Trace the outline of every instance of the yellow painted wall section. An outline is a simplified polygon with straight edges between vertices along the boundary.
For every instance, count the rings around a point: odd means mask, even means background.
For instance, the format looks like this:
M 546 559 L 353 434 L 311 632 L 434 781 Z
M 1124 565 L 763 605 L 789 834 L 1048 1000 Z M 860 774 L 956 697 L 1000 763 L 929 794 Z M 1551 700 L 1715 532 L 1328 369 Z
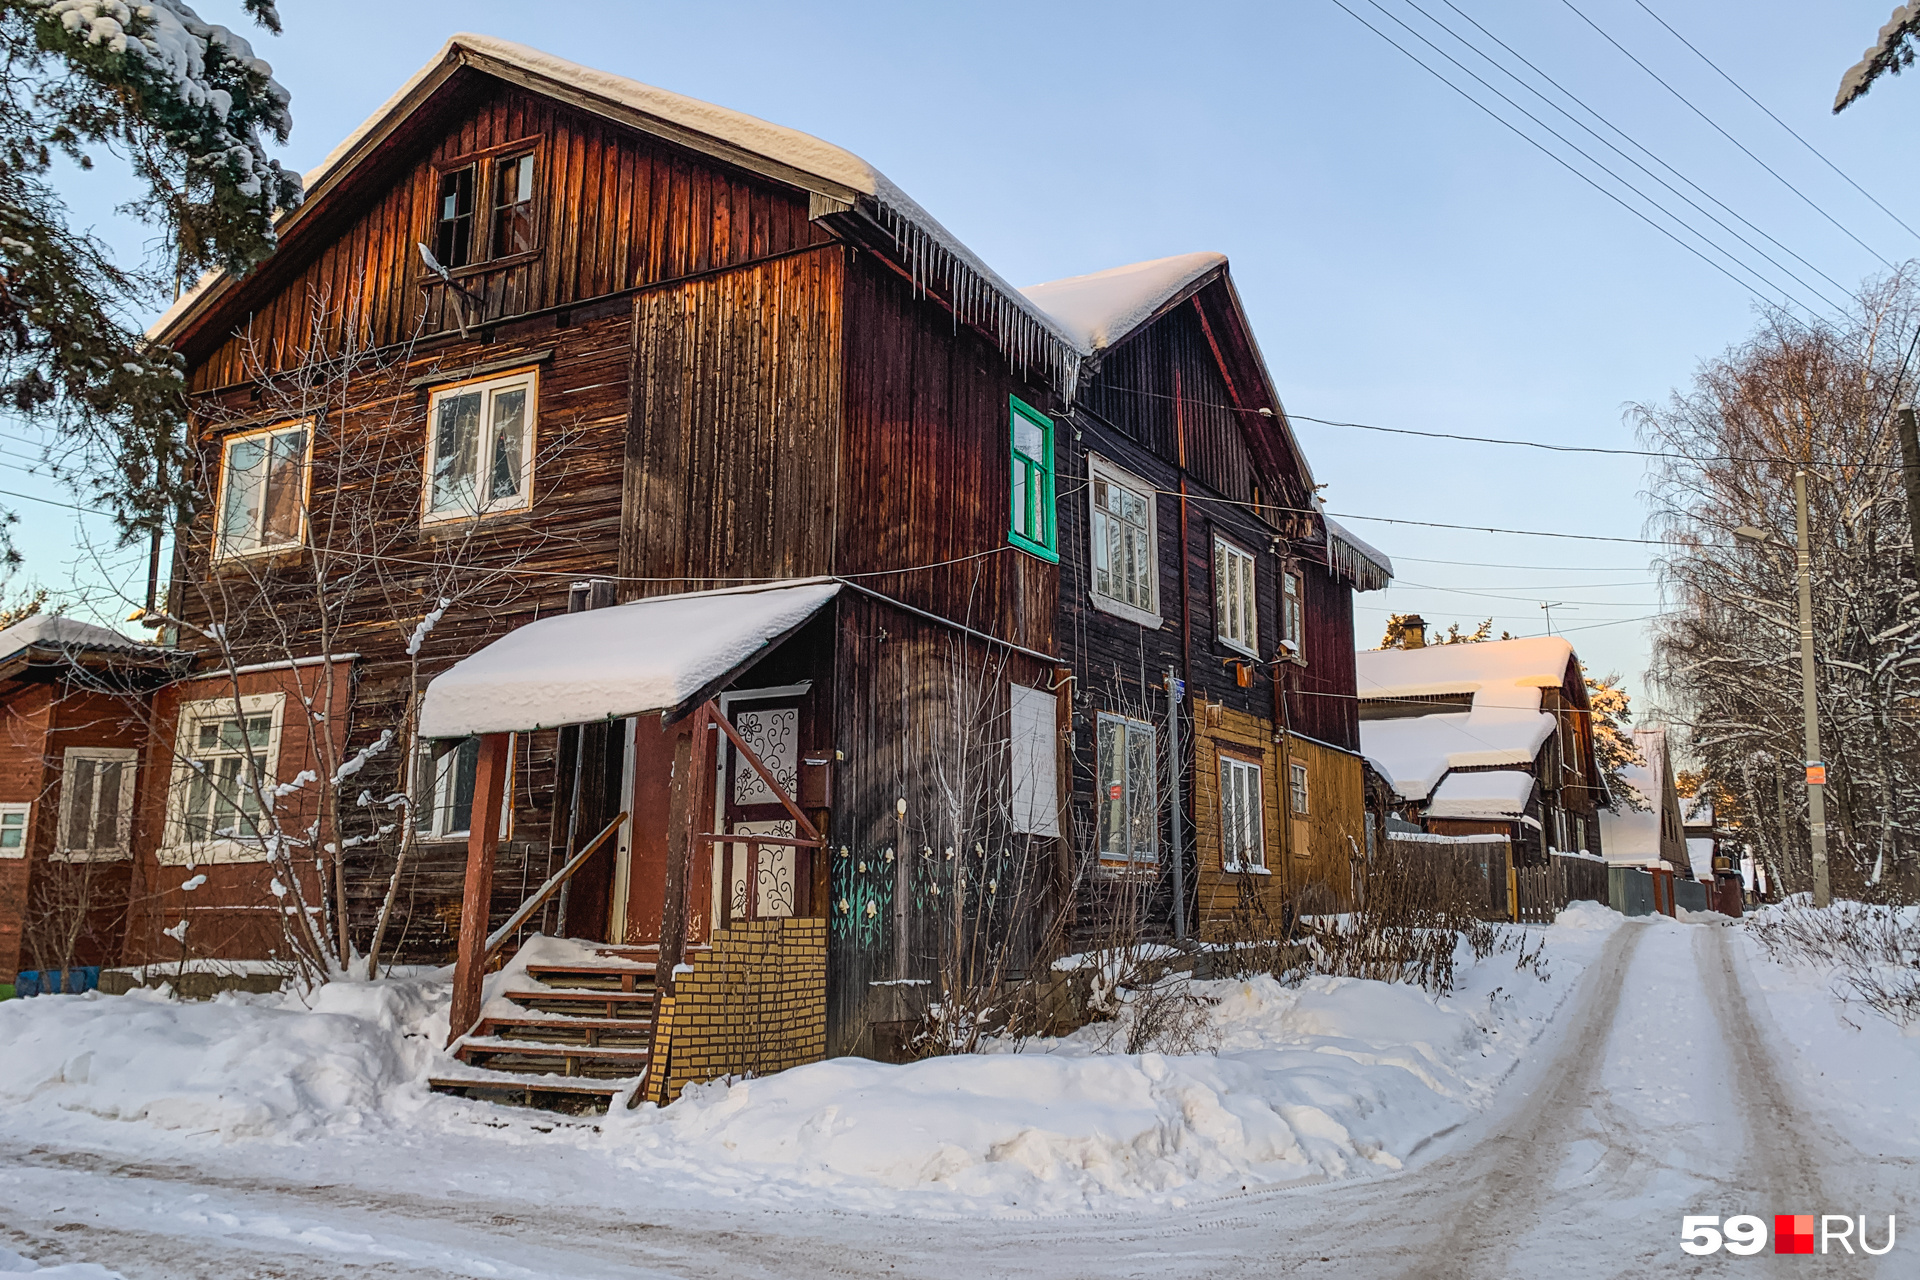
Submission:
M 1201 937 L 1214 940 L 1260 930 L 1267 921 L 1277 928 L 1289 898 L 1301 897 L 1303 910 L 1332 910 L 1344 906 L 1350 895 L 1353 858 L 1365 851 L 1364 775 L 1360 759 L 1294 736 L 1277 743 L 1270 721 L 1218 704 L 1200 702 L 1195 707 L 1195 811 L 1193 815 L 1198 868 L 1198 912 Z M 1265 870 L 1227 870 L 1223 859 L 1222 758 L 1258 763 L 1261 769 L 1261 809 Z M 1292 765 L 1306 767 L 1306 814 L 1292 813 L 1289 791 Z

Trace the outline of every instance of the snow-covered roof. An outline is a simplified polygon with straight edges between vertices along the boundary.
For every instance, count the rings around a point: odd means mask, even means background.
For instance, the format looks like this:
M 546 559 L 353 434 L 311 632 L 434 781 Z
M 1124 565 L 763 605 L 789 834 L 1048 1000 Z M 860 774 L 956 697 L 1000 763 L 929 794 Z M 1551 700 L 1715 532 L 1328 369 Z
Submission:
M 1360 592 L 1383 589 L 1390 584 L 1395 570 L 1389 557 L 1353 533 L 1338 521 L 1322 512 L 1328 533 L 1334 569 L 1351 580 Z
M 1361 699 L 1423 696 L 1444 693 L 1472 693 L 1474 710 L 1496 707 L 1536 710 L 1541 706 L 1540 689 L 1561 687 L 1574 652 L 1569 642 L 1559 637 L 1536 637 L 1512 640 L 1428 646 L 1424 648 L 1367 650 L 1357 653 L 1357 693 Z
M 30 648 L 72 650 L 144 650 L 149 647 L 132 638 L 105 627 L 58 615 L 37 614 L 0 632 L 0 662 Z
M 1707 837 L 1690 837 L 1685 842 L 1690 865 L 1696 879 L 1710 884 L 1714 878 L 1713 860 L 1715 840 Z
M 1427 811 L 1429 818 L 1505 820 L 1521 817 L 1532 795 L 1535 780 L 1531 774 L 1516 771 L 1450 773 L 1434 792 Z
M 1661 726 L 1644 726 L 1633 730 L 1634 743 L 1646 763 L 1625 765 L 1621 770 L 1621 778 L 1630 784 L 1648 808 L 1634 810 L 1620 797 L 1611 808 L 1601 807 L 1599 814 L 1602 847 L 1609 859 L 1643 861 L 1660 858 L 1662 813 L 1665 800 L 1666 732 Z
M 1050 315 L 1085 355 L 1117 345 L 1200 278 L 1228 263 L 1225 255 L 1215 252 L 1197 252 L 1135 263 L 1021 288 L 1027 299 Z
M 1360 726 L 1362 752 L 1387 778 L 1402 799 L 1424 800 L 1452 769 L 1494 765 L 1531 764 L 1555 727 L 1554 717 L 1542 712 L 1501 708 L 1477 709 L 1470 712 L 1440 713 L 1394 719 L 1362 720 Z
M 433 739 L 532 730 L 674 709 L 757 658 L 770 644 L 811 617 L 841 589 L 832 580 L 812 579 L 753 587 L 655 597 L 613 607 L 543 618 L 519 627 L 452 666 L 429 682 L 421 708 L 420 733 Z
M 721 158 L 772 169 L 780 179 L 848 206 L 864 199 L 874 219 L 891 237 L 921 284 L 945 284 L 961 319 L 993 333 L 1011 360 L 1046 369 L 1070 396 L 1083 350 L 1054 319 L 1007 282 L 883 174 L 855 154 L 809 134 L 491 36 L 465 33 L 453 35 L 437 54 L 305 176 L 309 207 L 318 203 L 326 187 L 350 170 L 436 83 L 460 64 L 494 72 L 589 110 L 614 106 L 623 120 Z M 230 279 L 222 274 L 205 277 L 153 324 L 149 335 L 161 339 Z M 283 226 L 302 216 L 297 209 L 281 217 Z

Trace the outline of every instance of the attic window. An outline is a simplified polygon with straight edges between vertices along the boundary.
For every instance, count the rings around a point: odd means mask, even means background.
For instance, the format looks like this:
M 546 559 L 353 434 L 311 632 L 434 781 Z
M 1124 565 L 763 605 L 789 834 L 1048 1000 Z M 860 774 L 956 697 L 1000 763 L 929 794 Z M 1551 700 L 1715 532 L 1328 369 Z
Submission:
M 535 158 L 530 152 L 498 161 L 495 173 L 492 239 L 492 257 L 501 258 L 530 251 L 534 248 L 534 192 Z
M 468 265 L 472 260 L 474 208 L 474 165 L 441 173 L 436 218 L 435 257 L 442 266 L 451 269 Z

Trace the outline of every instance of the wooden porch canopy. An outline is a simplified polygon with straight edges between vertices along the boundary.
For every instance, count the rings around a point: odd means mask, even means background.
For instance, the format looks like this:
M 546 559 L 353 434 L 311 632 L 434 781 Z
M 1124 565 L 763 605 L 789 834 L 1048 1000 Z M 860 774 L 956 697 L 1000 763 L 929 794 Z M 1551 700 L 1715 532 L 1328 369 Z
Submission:
M 508 781 L 508 734 L 661 712 L 669 722 L 694 714 L 694 734 L 675 749 L 674 806 L 686 829 L 673 832 L 658 978 L 667 986 L 685 945 L 688 865 L 694 849 L 716 838 L 694 828 L 711 799 L 711 763 L 696 771 L 691 762 L 712 759 L 713 733 L 723 732 L 794 816 L 800 838 L 755 837 L 751 844 L 770 843 L 817 846 L 821 838 L 803 812 L 711 701 L 745 669 L 818 613 L 841 589 L 831 579 L 806 579 L 758 586 L 651 598 L 613 607 L 545 618 L 523 626 L 477 651 L 430 681 L 421 706 L 420 733 L 424 738 L 481 737 L 473 801 L 475 815 L 499 813 Z M 479 1017 L 482 972 L 496 941 L 488 935 L 493 868 L 499 837 L 498 823 L 474 821 L 470 834 L 450 1028 L 457 1040 Z M 534 898 L 551 893 L 613 829 L 579 852 Z

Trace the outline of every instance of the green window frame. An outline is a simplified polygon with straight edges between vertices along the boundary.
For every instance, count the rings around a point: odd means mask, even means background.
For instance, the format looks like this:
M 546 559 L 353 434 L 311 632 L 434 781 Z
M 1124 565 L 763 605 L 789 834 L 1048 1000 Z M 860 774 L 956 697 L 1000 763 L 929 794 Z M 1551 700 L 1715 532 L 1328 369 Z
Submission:
M 1010 510 L 1008 540 L 1012 545 L 1051 562 L 1058 563 L 1055 468 L 1054 463 L 1054 423 L 1049 416 L 1010 395 L 1009 434 L 1010 462 Z

